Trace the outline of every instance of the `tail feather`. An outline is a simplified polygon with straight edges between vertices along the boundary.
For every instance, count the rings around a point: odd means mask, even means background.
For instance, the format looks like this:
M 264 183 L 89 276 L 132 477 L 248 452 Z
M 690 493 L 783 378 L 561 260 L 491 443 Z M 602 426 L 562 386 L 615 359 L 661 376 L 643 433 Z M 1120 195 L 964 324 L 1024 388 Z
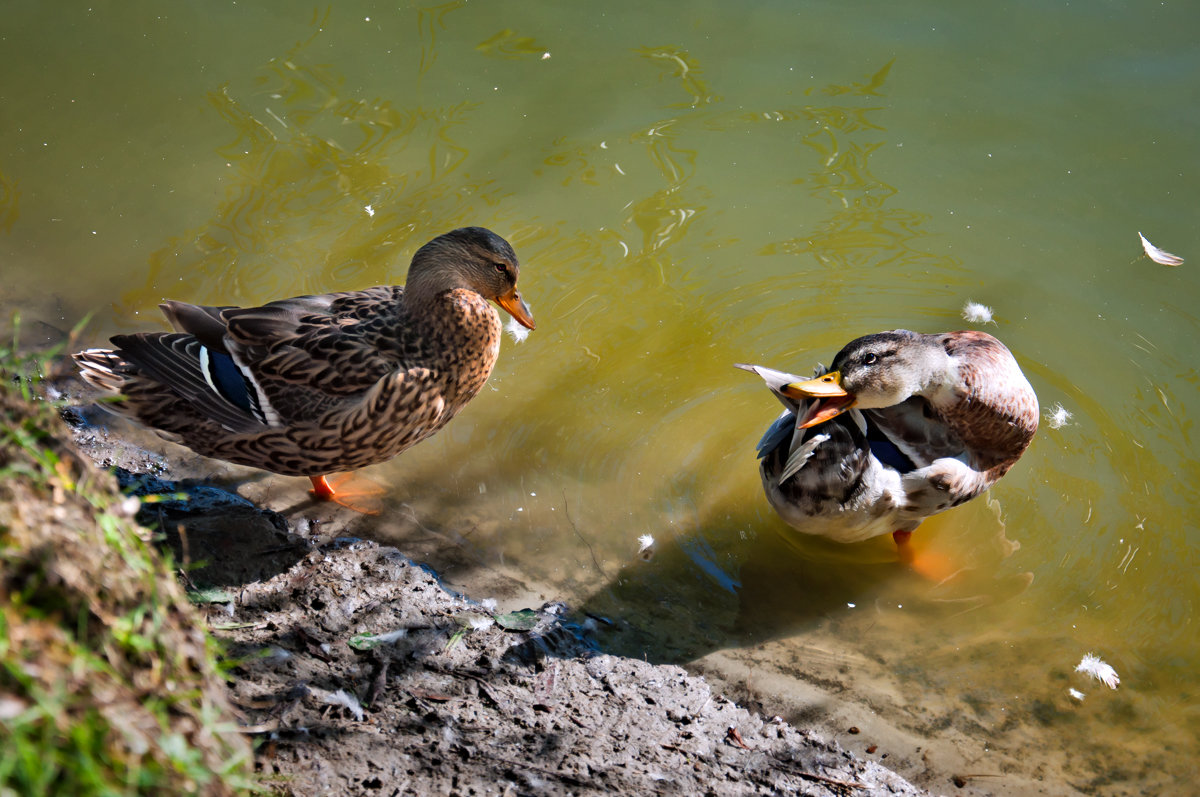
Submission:
M 73 358 L 79 367 L 81 376 L 87 383 L 100 390 L 113 393 L 120 393 L 131 371 L 128 364 L 116 351 L 94 348 L 73 354 Z
M 126 397 L 114 411 L 140 419 L 151 426 L 162 427 L 163 421 L 154 419 L 161 414 L 193 413 L 239 433 L 260 431 L 266 422 L 253 411 L 252 400 L 244 406 L 231 401 L 225 380 L 215 383 L 211 359 L 229 356 L 219 353 L 211 353 L 192 335 L 184 333 L 138 333 L 115 336 L 111 341 L 120 348 L 116 350 L 92 349 L 73 355 L 86 382 L 100 389 Z M 234 380 L 243 378 L 230 361 Z M 230 376 L 223 372 L 216 376 Z
M 228 354 L 224 341 L 224 336 L 227 330 L 222 314 L 226 310 L 239 309 L 231 306 L 207 306 L 195 305 L 173 300 L 168 300 L 159 305 L 160 309 L 177 331 L 189 333 L 211 350 Z

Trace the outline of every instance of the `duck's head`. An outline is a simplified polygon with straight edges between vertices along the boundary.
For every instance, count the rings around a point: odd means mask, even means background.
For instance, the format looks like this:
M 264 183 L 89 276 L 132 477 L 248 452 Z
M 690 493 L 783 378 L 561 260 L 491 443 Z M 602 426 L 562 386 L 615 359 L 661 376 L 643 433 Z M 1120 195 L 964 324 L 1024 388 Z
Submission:
M 498 304 L 523 326 L 531 330 L 535 328 L 535 322 L 528 307 L 517 290 L 519 263 L 515 252 L 507 241 L 490 230 L 479 227 L 463 227 L 438 236 L 416 251 L 409 270 L 405 291 L 418 304 L 446 291 L 457 289 L 469 289 Z
M 806 428 L 828 421 L 852 407 L 867 409 L 894 406 L 915 395 L 925 395 L 943 383 L 951 364 L 938 336 L 897 330 L 863 336 L 847 344 L 836 356 L 829 371 L 813 379 L 784 385 L 780 391 L 792 399 L 803 400 L 817 399 L 799 425 Z

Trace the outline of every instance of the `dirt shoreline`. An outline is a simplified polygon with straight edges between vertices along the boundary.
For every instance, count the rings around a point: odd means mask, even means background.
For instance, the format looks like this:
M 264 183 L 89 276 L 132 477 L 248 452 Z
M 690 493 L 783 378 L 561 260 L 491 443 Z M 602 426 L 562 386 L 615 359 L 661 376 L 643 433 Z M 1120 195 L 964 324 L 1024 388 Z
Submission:
M 143 493 L 171 493 L 184 486 L 192 499 L 145 504 L 140 518 L 164 528 L 188 586 L 203 592 L 208 623 L 238 663 L 231 671 L 230 698 L 240 713 L 239 722 L 260 741 L 255 762 L 274 789 L 286 794 L 575 794 L 630 793 L 737 795 L 748 794 L 929 794 L 875 761 L 855 756 L 821 734 L 746 710 L 715 692 L 706 680 L 675 666 L 604 654 L 591 634 L 593 621 L 554 601 L 506 613 L 445 588 L 433 572 L 391 547 L 343 535 L 335 523 L 310 522 L 303 511 L 286 517 L 205 481 L 170 481 L 188 476 L 186 462 L 174 462 L 114 436 L 74 410 L 68 413 L 77 445 L 99 466 L 124 468 L 123 480 Z

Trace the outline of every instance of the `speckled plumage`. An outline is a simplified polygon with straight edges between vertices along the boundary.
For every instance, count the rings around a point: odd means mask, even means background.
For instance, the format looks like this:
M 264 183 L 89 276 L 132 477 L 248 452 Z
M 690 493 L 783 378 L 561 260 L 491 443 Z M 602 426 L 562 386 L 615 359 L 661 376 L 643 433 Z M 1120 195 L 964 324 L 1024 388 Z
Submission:
M 973 330 L 930 335 L 898 330 L 865 336 L 846 345 L 834 359 L 830 372 L 820 368 L 812 380 L 757 366 L 738 366 L 759 373 L 786 409 L 759 442 L 760 472 L 768 500 L 785 521 L 802 532 L 853 542 L 888 533 L 912 531 L 928 516 L 961 504 L 985 491 L 1005 474 L 1028 447 L 1038 427 L 1038 399 L 1008 349 L 991 335 Z
M 204 455 L 288 475 L 315 477 L 383 462 L 438 431 L 477 394 L 489 377 L 499 352 L 501 321 L 488 299 L 496 301 L 530 329 L 534 322 L 515 288 L 520 264 L 505 240 L 483 228 L 463 228 L 435 238 L 415 253 L 406 285 L 286 299 L 255 308 L 205 307 L 169 301 L 161 307 L 178 332 L 114 336 L 115 350 L 94 349 L 74 355 L 87 382 L 122 396 L 112 407 Z

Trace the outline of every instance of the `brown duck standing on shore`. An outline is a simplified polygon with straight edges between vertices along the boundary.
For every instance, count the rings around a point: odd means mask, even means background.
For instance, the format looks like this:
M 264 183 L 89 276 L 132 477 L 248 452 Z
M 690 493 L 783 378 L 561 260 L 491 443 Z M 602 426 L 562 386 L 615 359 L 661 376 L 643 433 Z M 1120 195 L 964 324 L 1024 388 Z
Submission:
M 118 335 L 110 339 L 116 350 L 90 349 L 73 355 L 86 382 L 120 397 L 106 407 L 134 419 L 201 454 L 286 475 L 310 477 L 313 495 L 355 508 L 347 478 L 332 485 L 325 477 L 385 461 L 437 432 L 478 393 L 489 377 L 498 356 L 502 329 L 499 315 L 488 301 L 495 301 L 528 330 L 535 322 L 516 288 L 520 265 L 510 243 L 487 229 L 468 226 L 437 237 L 415 252 L 405 286 L 380 286 L 364 290 L 284 299 L 253 308 L 197 306 L 170 300 L 160 307 L 177 332 Z
M 809 379 L 759 366 L 737 365 L 759 374 L 786 409 L 758 443 L 761 476 L 768 501 L 785 521 L 798 530 L 848 543 L 892 532 L 904 558 L 912 558 L 906 545 L 912 532 L 925 518 L 970 500 L 995 484 L 1021 456 L 1036 434 L 1039 416 L 1038 398 L 1009 350 L 995 337 L 975 330 L 930 334 L 897 330 L 863 336 L 847 344 L 834 358 L 830 372 L 819 367 L 815 378 Z

